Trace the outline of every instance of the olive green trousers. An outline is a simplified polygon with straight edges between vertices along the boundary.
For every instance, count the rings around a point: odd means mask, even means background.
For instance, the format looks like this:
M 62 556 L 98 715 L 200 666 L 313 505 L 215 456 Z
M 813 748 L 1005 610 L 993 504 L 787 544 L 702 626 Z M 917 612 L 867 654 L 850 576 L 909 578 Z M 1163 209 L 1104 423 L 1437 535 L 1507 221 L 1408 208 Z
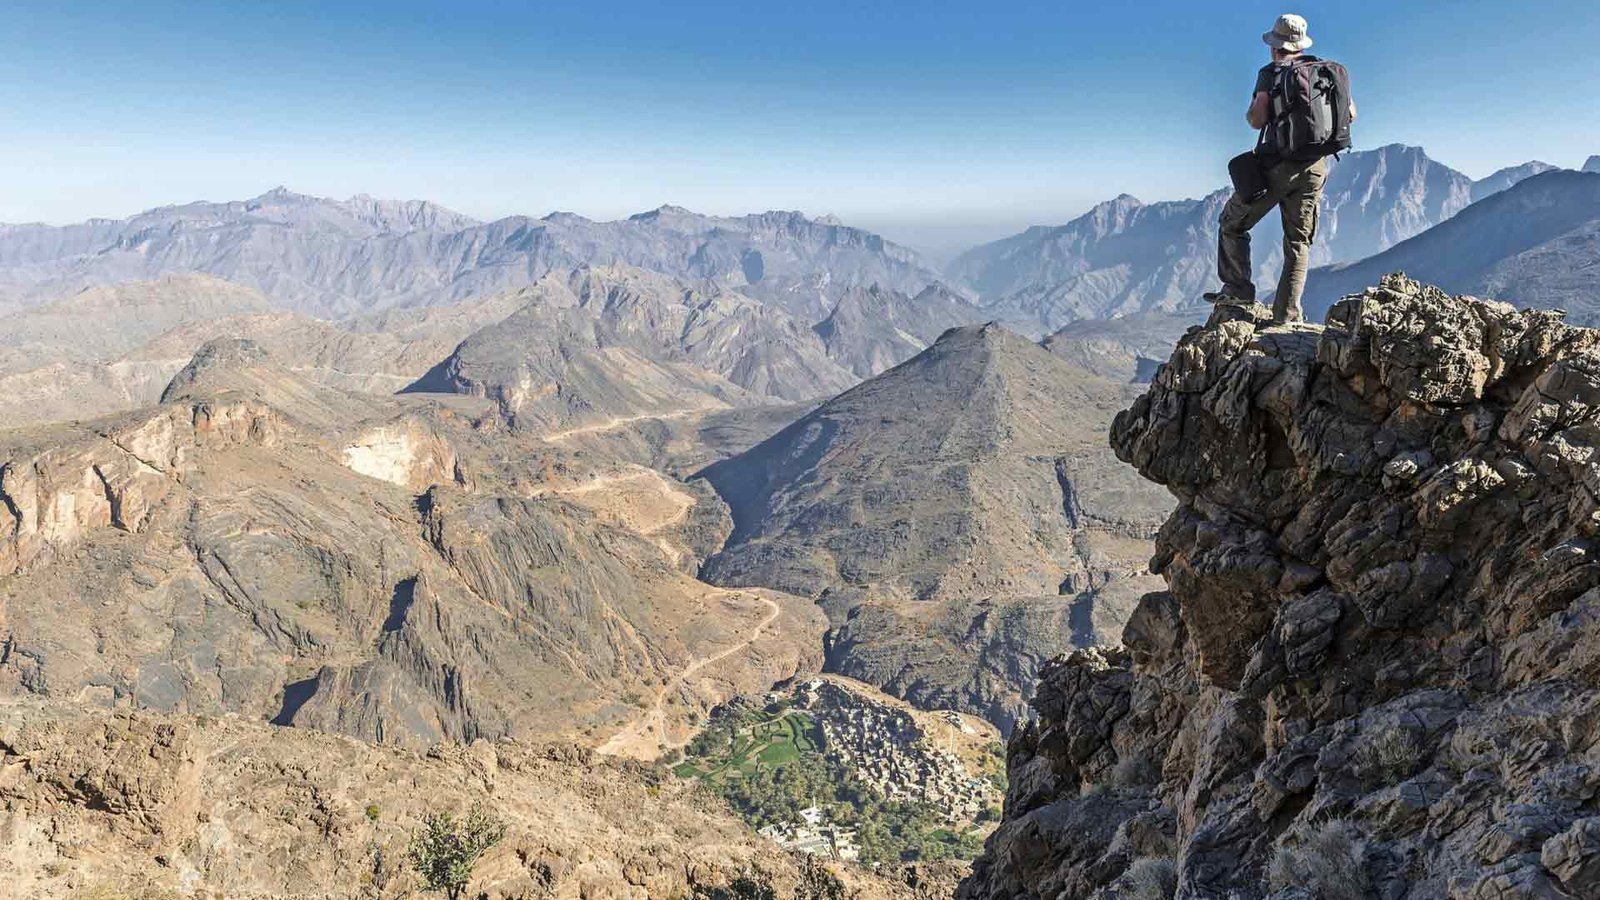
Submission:
M 1301 302 L 1318 223 L 1320 202 L 1327 173 L 1327 161 L 1322 159 L 1313 162 L 1283 161 L 1266 171 L 1268 192 L 1254 202 L 1247 202 L 1236 194 L 1227 201 L 1219 220 L 1218 257 L 1218 275 L 1223 284 L 1222 292 L 1242 301 L 1255 301 L 1256 290 L 1252 276 L 1250 230 L 1276 206 L 1280 211 L 1283 229 L 1283 266 L 1273 305 L 1274 319 L 1279 322 L 1297 321 L 1303 318 Z

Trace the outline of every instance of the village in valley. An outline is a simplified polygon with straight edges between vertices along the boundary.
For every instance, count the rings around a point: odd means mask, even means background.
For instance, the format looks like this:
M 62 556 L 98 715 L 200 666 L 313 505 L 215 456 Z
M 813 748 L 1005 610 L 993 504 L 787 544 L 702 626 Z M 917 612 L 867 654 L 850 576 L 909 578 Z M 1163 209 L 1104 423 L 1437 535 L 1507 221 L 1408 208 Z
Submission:
M 675 768 L 680 776 L 697 778 L 719 789 L 764 836 L 786 848 L 814 855 L 873 863 L 909 859 L 971 856 L 996 821 L 1004 791 L 1003 754 L 997 729 L 983 720 L 949 711 L 923 712 L 857 682 L 836 676 L 817 676 L 766 695 L 760 703 L 740 700 L 718 710 Z

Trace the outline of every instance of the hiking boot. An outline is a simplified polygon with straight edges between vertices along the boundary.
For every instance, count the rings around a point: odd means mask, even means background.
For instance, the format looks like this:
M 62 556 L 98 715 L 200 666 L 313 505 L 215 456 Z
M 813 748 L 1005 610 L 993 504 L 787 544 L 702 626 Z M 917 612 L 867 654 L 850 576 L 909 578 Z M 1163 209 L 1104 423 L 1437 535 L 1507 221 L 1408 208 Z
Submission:
M 1254 301 L 1240 298 L 1226 291 L 1218 291 L 1205 293 L 1202 298 L 1216 306 L 1227 306 L 1248 307 L 1253 305 Z

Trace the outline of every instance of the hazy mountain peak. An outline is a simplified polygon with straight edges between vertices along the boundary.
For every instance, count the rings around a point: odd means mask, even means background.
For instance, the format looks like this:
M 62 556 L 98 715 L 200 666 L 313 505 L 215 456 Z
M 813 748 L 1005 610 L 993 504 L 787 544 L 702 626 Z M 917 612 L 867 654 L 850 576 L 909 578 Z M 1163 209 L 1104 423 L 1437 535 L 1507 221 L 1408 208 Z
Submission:
M 1351 263 L 1313 270 L 1308 279 L 1304 301 L 1308 316 L 1315 321 L 1337 300 L 1377 281 L 1384 273 L 1400 271 L 1460 293 L 1495 297 L 1523 306 L 1567 308 L 1576 322 L 1600 321 L 1593 294 L 1593 273 L 1600 241 L 1600 174 L 1557 169 L 1533 176 L 1473 204 L 1447 220 L 1376 255 Z
M 1583 165 L 1581 171 L 1588 173 L 1600 173 L 1600 153 L 1589 157 Z
M 664 204 L 656 208 L 630 216 L 628 221 L 645 222 L 671 218 L 699 218 L 698 214 L 684 207 L 670 204 Z
M 976 289 L 990 316 L 1032 334 L 1047 334 L 1074 320 L 1185 309 L 1215 285 L 1215 246 L 1218 217 L 1231 191 L 1223 188 L 1201 199 L 1144 203 L 1125 193 L 1103 202 L 1062 226 L 1040 227 L 965 252 L 948 266 L 947 277 Z M 1393 142 L 1370 150 L 1348 152 L 1330 161 L 1314 263 L 1344 262 L 1369 257 L 1443 222 L 1474 201 L 1538 171 L 1538 163 L 1511 168 L 1475 185 L 1470 177 L 1430 158 L 1421 147 Z M 1260 223 L 1256 270 L 1257 284 L 1267 289 L 1276 278 L 1281 260 L 1275 212 Z
M 299 193 L 291 190 L 283 185 L 278 185 L 245 202 L 246 207 L 293 204 L 297 205 L 321 202 L 329 202 L 313 196 Z
M 1418 145 L 1412 145 L 1399 142 L 1392 142 L 1364 152 L 1385 155 L 1410 155 L 1427 156 L 1425 149 Z
M 1538 160 L 1533 160 L 1516 166 L 1505 167 L 1474 183 L 1472 187 L 1472 199 L 1476 201 L 1509 188 L 1529 177 L 1554 170 L 1558 167 Z
M 340 205 L 358 218 L 382 231 L 391 232 L 405 232 L 415 230 L 454 232 L 480 224 L 477 220 L 430 201 L 422 200 L 392 200 L 374 197 L 365 193 L 355 195 Z

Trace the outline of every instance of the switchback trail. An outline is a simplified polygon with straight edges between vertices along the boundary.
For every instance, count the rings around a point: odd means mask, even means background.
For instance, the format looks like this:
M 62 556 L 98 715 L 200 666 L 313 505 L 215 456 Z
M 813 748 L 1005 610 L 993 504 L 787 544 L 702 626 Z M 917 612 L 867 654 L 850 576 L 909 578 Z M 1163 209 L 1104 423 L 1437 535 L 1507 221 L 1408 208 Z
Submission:
M 702 669 L 743 651 L 761 637 L 762 633 L 780 617 L 782 609 L 778 602 L 762 594 L 716 589 L 707 597 L 748 595 L 767 605 L 771 611 L 749 634 L 745 640 L 709 656 L 691 659 L 685 667 L 658 690 L 652 705 L 633 725 L 626 727 L 598 748 L 598 753 L 633 757 L 646 760 L 657 758 L 663 748 L 671 749 L 687 743 L 670 738 L 665 710 L 666 700 L 671 693 Z

